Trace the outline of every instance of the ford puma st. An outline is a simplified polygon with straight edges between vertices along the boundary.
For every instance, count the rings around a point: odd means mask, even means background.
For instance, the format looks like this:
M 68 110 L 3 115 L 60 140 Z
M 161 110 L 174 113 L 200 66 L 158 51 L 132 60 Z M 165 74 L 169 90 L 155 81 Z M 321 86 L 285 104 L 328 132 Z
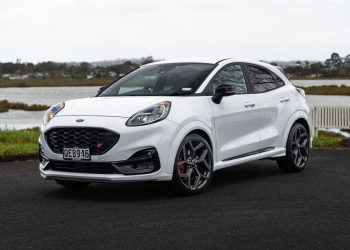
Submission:
M 294 87 L 279 69 L 271 65 L 256 61 L 225 58 L 210 59 L 167 60 L 144 65 L 111 84 L 102 88 L 95 97 L 66 101 L 52 106 L 45 114 L 39 139 L 40 171 L 42 177 L 55 181 L 63 186 L 72 188 L 83 187 L 95 182 L 171 181 L 176 190 L 186 194 L 196 194 L 207 188 L 211 181 L 214 171 L 246 162 L 267 158 L 275 159 L 279 167 L 286 172 L 295 172 L 303 170 L 307 164 L 311 142 L 308 107 L 305 100 L 305 93 L 300 89 Z

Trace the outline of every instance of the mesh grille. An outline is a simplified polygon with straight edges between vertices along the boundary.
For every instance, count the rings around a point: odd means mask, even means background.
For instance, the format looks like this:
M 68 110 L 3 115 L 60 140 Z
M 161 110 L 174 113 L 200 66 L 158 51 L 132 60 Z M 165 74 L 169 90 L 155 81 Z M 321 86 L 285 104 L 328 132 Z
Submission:
M 100 128 L 76 127 L 65 127 L 61 128 L 54 128 L 45 133 L 45 137 L 48 145 L 52 151 L 59 154 L 63 154 L 63 148 L 90 148 L 90 155 L 100 155 L 105 153 L 110 150 L 112 146 L 116 144 L 119 139 L 119 134 L 113 132 L 105 129 Z

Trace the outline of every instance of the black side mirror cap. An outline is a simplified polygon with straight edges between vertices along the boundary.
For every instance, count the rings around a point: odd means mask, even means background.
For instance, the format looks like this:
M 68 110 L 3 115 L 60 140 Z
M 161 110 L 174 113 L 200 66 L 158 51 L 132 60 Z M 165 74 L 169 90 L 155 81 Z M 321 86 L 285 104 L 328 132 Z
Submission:
M 97 96 L 107 88 L 111 85 L 106 85 L 101 87 L 100 87 L 97 92 L 97 95 L 95 96 Z
M 213 97 L 212 96 L 212 101 L 217 104 L 220 104 L 223 97 L 226 96 L 230 96 L 235 94 L 235 90 L 233 86 L 229 84 L 223 84 L 221 85 L 220 85 L 215 89 L 215 93 Z

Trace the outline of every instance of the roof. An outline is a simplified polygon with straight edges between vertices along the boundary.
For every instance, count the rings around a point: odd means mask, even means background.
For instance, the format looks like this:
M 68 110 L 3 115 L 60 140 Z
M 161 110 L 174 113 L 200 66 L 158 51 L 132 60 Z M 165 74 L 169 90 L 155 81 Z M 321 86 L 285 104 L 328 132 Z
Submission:
M 256 64 L 261 65 L 266 67 L 270 67 L 272 65 L 257 60 L 253 60 L 244 58 L 224 57 L 198 57 L 196 58 L 183 58 L 167 59 L 147 64 L 148 65 L 152 65 L 170 63 L 204 63 L 215 64 L 223 61 L 224 62 L 239 62 Z
M 161 64 L 170 63 L 205 63 L 214 64 L 219 63 L 224 65 L 230 63 L 235 63 L 235 62 L 251 64 L 259 65 L 269 69 L 286 81 L 289 81 L 284 75 L 281 71 L 274 66 L 270 64 L 262 62 L 261 61 L 242 58 L 222 57 L 212 57 L 202 58 L 198 57 L 200 58 L 186 58 L 174 59 L 170 59 L 159 61 L 144 65 L 144 66 Z
M 202 57 L 197 58 L 186 58 L 168 59 L 159 61 L 148 64 L 147 65 L 161 64 L 168 63 L 205 63 L 214 64 L 218 62 L 229 58 L 227 57 Z

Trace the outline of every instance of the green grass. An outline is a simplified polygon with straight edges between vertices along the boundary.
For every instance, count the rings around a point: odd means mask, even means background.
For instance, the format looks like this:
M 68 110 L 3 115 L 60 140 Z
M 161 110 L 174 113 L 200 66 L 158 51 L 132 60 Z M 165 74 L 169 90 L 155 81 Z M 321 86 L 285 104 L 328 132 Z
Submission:
M 309 95 L 350 95 L 350 87 L 343 85 L 339 86 L 333 85 L 328 85 L 330 86 L 322 85 L 324 86 L 319 86 L 303 87 L 299 87 L 303 89 L 304 89 L 305 93 Z
M 316 147 L 341 147 L 341 143 L 343 138 L 345 138 L 342 135 L 335 133 L 324 131 L 319 131 L 318 136 L 313 139 L 313 146 Z
M 37 153 L 38 149 L 38 138 L 40 134 L 38 127 L 33 129 L 17 130 L 0 130 L 0 156 L 11 156 L 24 154 Z M 341 142 L 344 137 L 338 134 L 330 132 L 323 131 L 319 131 L 319 136 L 313 139 L 313 147 L 341 147 Z
M 0 80 L 0 88 L 5 87 L 46 87 L 67 86 L 101 86 L 112 83 L 115 79 L 108 78 L 88 79 L 79 79 L 67 78 L 63 78 L 61 79 L 38 79 L 16 80 L 12 80 L 4 79 Z
M 38 127 L 33 129 L 17 130 L 0 130 L 0 156 L 16 155 L 20 154 L 35 153 L 38 151 L 38 138 L 40 133 Z
M 10 108 L 11 109 L 21 110 L 30 111 L 36 111 L 45 110 L 49 108 L 50 107 L 46 105 L 34 104 L 30 105 L 23 103 L 18 103 L 20 102 L 13 103 L 6 100 L 1 100 L 0 103 L 0 113 L 3 112 L 8 112 Z

